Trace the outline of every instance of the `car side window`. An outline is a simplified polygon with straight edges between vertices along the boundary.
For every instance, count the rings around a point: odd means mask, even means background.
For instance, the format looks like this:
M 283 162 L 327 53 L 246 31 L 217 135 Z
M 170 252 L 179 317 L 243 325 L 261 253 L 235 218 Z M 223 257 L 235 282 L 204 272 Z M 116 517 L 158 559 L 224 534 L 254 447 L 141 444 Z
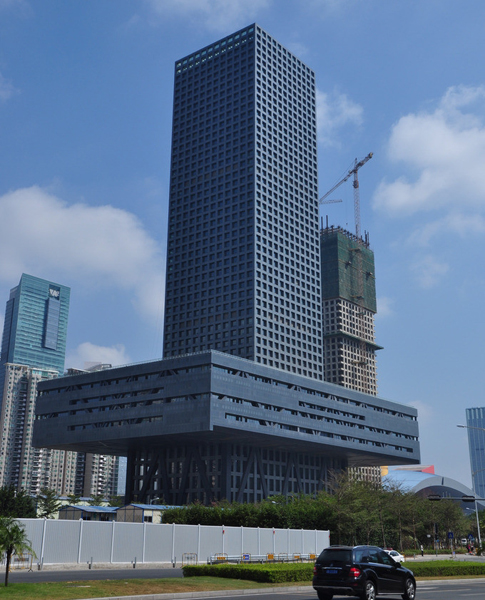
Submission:
M 384 551 L 380 550 L 379 552 L 378 550 L 379 561 L 377 561 L 383 564 L 393 566 L 391 565 L 395 564 L 392 558 Z
M 359 563 L 360 562 L 364 562 L 365 550 L 363 549 L 361 550 L 355 550 L 355 554 L 354 558 L 355 562 Z
M 369 562 L 376 563 L 382 562 L 379 559 L 379 557 L 377 549 L 371 548 L 368 550 L 369 556 Z

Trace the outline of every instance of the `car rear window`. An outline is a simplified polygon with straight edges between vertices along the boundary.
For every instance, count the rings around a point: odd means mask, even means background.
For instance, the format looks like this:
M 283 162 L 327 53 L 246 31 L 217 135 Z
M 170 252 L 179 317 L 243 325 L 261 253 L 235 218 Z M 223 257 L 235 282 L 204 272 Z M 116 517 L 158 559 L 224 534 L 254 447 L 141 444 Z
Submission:
M 322 564 L 331 563 L 342 563 L 346 564 L 352 562 L 352 549 L 325 549 L 321 554 L 318 560 L 318 562 Z

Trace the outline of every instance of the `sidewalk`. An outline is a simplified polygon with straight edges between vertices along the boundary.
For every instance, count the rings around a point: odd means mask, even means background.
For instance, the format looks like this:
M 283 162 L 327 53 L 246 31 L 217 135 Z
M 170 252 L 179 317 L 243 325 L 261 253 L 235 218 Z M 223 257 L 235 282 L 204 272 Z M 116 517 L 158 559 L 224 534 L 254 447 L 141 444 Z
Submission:
M 404 564 L 422 561 L 445 560 L 449 560 L 451 559 L 459 561 L 466 561 L 468 560 L 478 562 L 485 562 L 485 556 L 480 556 L 464 554 L 456 554 L 454 558 L 451 553 L 444 554 L 440 554 L 436 555 L 434 554 L 425 554 L 422 558 L 421 554 L 417 554 L 413 557 L 409 558 L 407 556 Z

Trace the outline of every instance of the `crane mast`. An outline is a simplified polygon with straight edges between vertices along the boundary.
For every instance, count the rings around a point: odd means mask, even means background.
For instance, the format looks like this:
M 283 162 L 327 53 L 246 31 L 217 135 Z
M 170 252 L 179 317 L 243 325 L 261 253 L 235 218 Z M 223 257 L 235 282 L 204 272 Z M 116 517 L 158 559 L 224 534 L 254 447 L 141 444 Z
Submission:
M 356 158 L 352 172 L 354 177 L 353 181 L 354 195 L 354 209 L 355 231 L 356 235 L 360 240 L 361 234 L 360 204 L 359 180 L 358 179 L 358 170 L 368 162 L 372 158 L 373 154 L 371 151 L 365 158 L 358 162 Z

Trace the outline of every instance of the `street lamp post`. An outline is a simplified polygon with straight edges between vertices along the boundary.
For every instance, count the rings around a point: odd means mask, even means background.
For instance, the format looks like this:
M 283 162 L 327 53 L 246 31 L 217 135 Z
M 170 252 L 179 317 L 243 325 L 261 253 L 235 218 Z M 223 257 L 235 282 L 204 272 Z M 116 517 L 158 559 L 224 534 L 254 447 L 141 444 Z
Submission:
M 479 520 L 477 501 L 475 497 L 475 510 L 476 514 L 477 528 L 479 544 L 480 550 L 482 545 L 481 542 L 481 536 Z M 481 469 L 471 472 L 472 478 L 472 487 L 476 498 L 477 492 L 475 486 L 475 476 L 477 473 L 485 471 L 485 469 Z M 469 426 L 460 424 L 456 426 L 460 428 L 471 429 L 481 430 L 479 431 L 485 432 L 485 428 L 476 427 L 474 426 Z

